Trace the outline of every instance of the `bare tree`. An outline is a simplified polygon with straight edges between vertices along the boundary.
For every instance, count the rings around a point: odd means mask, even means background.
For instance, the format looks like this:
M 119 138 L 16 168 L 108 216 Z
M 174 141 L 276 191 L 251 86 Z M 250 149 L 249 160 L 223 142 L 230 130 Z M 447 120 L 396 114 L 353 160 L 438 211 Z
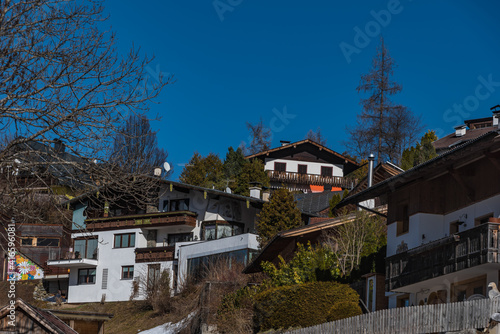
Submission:
M 377 161 L 388 160 L 399 165 L 403 150 L 413 143 L 422 129 L 420 118 L 414 115 L 409 108 L 392 102 L 389 97 L 402 91 L 402 86 L 391 79 L 395 63 L 385 47 L 383 37 L 377 51 L 377 55 L 373 58 L 372 68 L 369 73 L 362 75 L 360 84 L 357 88 L 357 92 L 367 92 L 371 94 L 368 98 L 360 100 L 363 110 L 357 117 L 357 125 L 347 128 L 351 140 L 345 143 L 347 147 L 360 157 L 366 157 L 371 153 L 376 153 Z
M 309 131 L 306 136 L 306 139 L 309 139 L 324 146 L 328 145 L 327 144 L 327 140 L 326 139 L 321 132 L 321 130 L 319 126 L 316 131 L 315 133 L 312 129 L 310 130 Z
M 337 255 L 338 263 L 342 276 L 349 276 L 352 271 L 360 265 L 362 257 L 377 251 L 379 247 L 385 244 L 386 233 L 385 224 L 379 217 L 373 217 L 363 211 L 357 211 L 353 219 L 335 229 L 325 233 L 323 244 L 333 250 Z
M 131 114 L 114 138 L 113 151 L 109 159 L 113 163 L 122 168 L 122 170 L 127 171 L 132 174 L 148 174 L 156 167 L 162 167 L 168 156 L 167 151 L 162 148 L 158 147 L 156 133 L 151 128 L 149 120 L 143 115 L 139 115 Z M 171 174 L 171 170 L 163 174 L 164 178 Z
M 259 123 L 256 124 L 246 123 L 247 128 L 249 131 L 251 140 L 250 144 L 246 145 L 242 143 L 241 147 L 246 155 L 250 155 L 270 149 L 271 143 L 272 134 L 270 129 L 265 127 L 261 117 Z
M 13 217 L 23 217 L 35 222 L 39 219 L 36 215 L 28 216 L 22 205 L 26 198 L 26 193 L 42 188 L 50 192 L 56 183 L 80 192 L 105 186 L 126 187 L 127 191 L 134 190 L 122 181 L 132 179 L 129 173 L 120 173 L 106 161 L 118 128 L 130 113 L 148 110 L 148 104 L 171 79 L 160 76 L 151 82 L 144 80 L 147 67 L 151 59 L 142 57 L 134 50 L 124 57 L 120 57 L 115 53 L 115 35 L 99 31 L 98 26 L 104 21 L 102 4 L 98 1 L 87 2 L 66 0 L 19 0 L 0 2 L 0 130 L 9 139 L 0 152 L 0 212 Z

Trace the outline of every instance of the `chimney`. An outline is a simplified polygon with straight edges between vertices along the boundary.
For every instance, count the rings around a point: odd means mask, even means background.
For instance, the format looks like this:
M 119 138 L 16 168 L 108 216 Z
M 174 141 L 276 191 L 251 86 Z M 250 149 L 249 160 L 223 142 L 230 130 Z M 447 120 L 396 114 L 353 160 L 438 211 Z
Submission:
M 367 187 L 369 188 L 372 187 L 373 179 L 373 175 L 374 159 L 374 155 L 372 154 L 370 154 L 368 158 L 369 162 L 368 167 L 368 174 L 367 179 L 368 177 L 368 183 Z
M 282 140 L 280 140 L 281 146 L 285 146 L 291 143 L 289 142 L 291 141 Z
M 500 118 L 500 105 L 496 105 L 496 106 L 490 108 L 490 109 L 493 113 L 493 126 L 499 128 L 500 128 L 499 120 Z
M 461 137 L 465 135 L 466 133 L 466 125 L 462 125 L 454 127 L 455 131 L 455 136 L 457 137 Z
M 262 188 L 261 183 L 257 182 L 250 182 L 250 189 L 249 187 L 250 193 L 250 197 L 254 198 L 261 199 L 261 192 Z
M 262 200 L 266 202 L 269 202 L 270 194 L 270 190 L 267 189 L 263 191 L 262 196 Z
M 162 171 L 161 167 L 155 167 L 154 170 L 154 176 L 159 177 L 161 176 L 162 172 Z

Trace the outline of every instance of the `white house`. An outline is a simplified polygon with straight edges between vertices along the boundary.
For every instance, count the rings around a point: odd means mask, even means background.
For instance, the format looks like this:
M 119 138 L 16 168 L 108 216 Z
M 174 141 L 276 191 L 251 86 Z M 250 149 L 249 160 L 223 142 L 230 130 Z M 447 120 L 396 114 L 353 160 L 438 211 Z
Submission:
M 488 282 L 495 282 L 498 286 L 500 271 L 500 137 L 497 129 L 467 142 L 433 159 L 345 199 L 341 204 L 354 204 L 376 197 L 388 205 L 387 221 L 386 294 L 389 298 L 389 307 L 430 304 L 459 301 L 487 296 Z
M 291 143 L 287 141 L 281 141 L 282 146 L 247 156 L 246 159 L 258 159 L 262 160 L 268 173 L 271 183 L 271 188 L 279 188 L 284 184 L 286 188 L 292 191 L 301 191 L 305 193 L 328 191 L 338 191 L 347 188 L 351 189 L 355 185 L 355 181 L 346 179 L 345 176 L 359 167 L 358 163 L 328 148 L 309 139 Z
M 129 300 L 132 290 L 134 280 L 142 279 L 147 280 L 157 279 L 164 269 L 170 273 L 173 288 L 181 288 L 188 274 L 197 274 L 200 265 L 217 256 L 246 264 L 258 250 L 258 243 L 254 231 L 257 214 L 262 207 L 263 201 L 258 198 L 247 197 L 170 181 L 162 181 L 158 209 L 123 215 L 120 209 L 112 207 L 93 218 L 88 217 L 88 202 L 85 197 L 72 199 L 74 228 L 72 234 L 73 246 L 70 253 L 60 259 L 49 261 L 48 265 L 66 268 L 70 268 L 68 302 L 72 303 L 105 301 L 122 301 Z

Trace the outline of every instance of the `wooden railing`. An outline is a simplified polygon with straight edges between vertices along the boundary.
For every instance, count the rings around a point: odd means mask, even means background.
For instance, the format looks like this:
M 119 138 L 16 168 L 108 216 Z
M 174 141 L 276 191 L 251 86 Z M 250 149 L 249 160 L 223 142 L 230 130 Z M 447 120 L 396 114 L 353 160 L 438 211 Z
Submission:
M 337 176 L 325 176 L 310 174 L 303 174 L 291 172 L 276 171 L 270 170 L 267 172 L 271 182 L 290 183 L 297 184 L 320 185 L 330 185 L 335 187 L 348 188 L 353 188 L 356 184 L 356 180 Z
M 452 331 L 458 331 L 468 329 L 481 329 L 487 327 L 492 314 L 498 312 L 500 305 L 500 298 L 495 299 L 486 299 L 454 303 L 408 307 L 384 310 L 374 312 L 358 316 L 305 328 L 288 331 L 281 331 L 278 333 L 303 334 L 330 333 L 368 333 L 372 334 L 399 333 L 411 334 L 424 333 L 438 333 Z
M 197 214 L 190 211 L 177 211 L 173 212 L 169 212 L 151 213 L 135 215 L 88 219 L 85 221 L 88 230 L 96 230 L 111 229 L 129 227 L 139 227 L 179 225 L 187 225 L 192 227 L 196 227 L 196 220 Z
M 137 248 L 135 250 L 135 263 L 149 262 L 170 261 L 173 261 L 175 246 L 167 246 L 165 247 L 159 247 Z
M 487 263 L 499 263 L 499 243 L 498 236 L 500 224 L 494 223 L 486 223 L 479 226 L 421 246 L 386 258 L 386 291 L 388 291 L 432 278 L 448 274 L 464 269 Z

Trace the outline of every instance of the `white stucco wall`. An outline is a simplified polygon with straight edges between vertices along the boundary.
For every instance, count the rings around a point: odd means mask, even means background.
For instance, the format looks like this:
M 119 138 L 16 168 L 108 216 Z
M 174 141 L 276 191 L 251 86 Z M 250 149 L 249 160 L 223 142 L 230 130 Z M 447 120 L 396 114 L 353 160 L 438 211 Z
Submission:
M 128 301 L 132 290 L 132 279 L 122 280 L 121 275 L 122 266 L 134 266 L 134 276 L 136 268 L 134 251 L 136 247 L 145 247 L 146 241 L 138 228 L 134 229 L 121 229 L 119 230 L 98 232 L 91 235 L 98 237 L 98 264 L 96 268 L 96 280 L 95 284 L 78 285 L 78 270 L 84 268 L 71 268 L 70 273 L 68 295 L 68 300 L 70 303 L 93 302 L 100 301 L 103 294 L 105 294 L 106 301 Z M 121 248 L 114 248 L 114 234 L 135 233 L 136 242 L 135 247 Z M 108 269 L 108 278 L 107 289 L 102 289 L 103 269 Z M 78 233 L 72 235 L 73 238 L 85 236 L 89 236 L 88 234 Z
M 397 247 L 404 241 L 408 246 L 408 250 L 430 242 L 449 236 L 450 227 L 450 223 L 455 222 L 459 219 L 466 222 L 459 226 L 459 232 L 461 232 L 474 227 L 475 219 L 486 215 L 492 213 L 494 217 L 500 217 L 500 195 L 498 195 L 455 211 L 445 215 L 438 215 L 434 214 L 420 213 L 410 216 L 409 229 L 408 233 L 398 236 L 396 235 L 397 227 L 397 223 L 388 225 L 388 233 L 387 256 L 395 255 Z M 425 234 L 425 238 L 421 237 Z
M 319 163 L 315 162 L 301 161 L 281 159 L 277 159 L 265 158 L 265 170 L 274 170 L 274 163 L 279 162 L 286 163 L 286 171 L 291 172 L 298 173 L 298 165 L 307 165 L 307 174 L 321 175 L 321 166 L 328 167 L 332 167 L 333 171 L 333 176 L 338 176 L 343 177 L 343 165 L 338 165 L 326 163 Z
M 247 233 L 244 234 L 217 240 L 207 241 L 182 245 L 179 247 L 178 254 L 179 271 L 178 278 L 178 283 L 181 287 L 186 277 L 187 271 L 188 260 L 194 258 L 246 249 L 259 250 L 259 244 L 257 240 L 257 235 Z

